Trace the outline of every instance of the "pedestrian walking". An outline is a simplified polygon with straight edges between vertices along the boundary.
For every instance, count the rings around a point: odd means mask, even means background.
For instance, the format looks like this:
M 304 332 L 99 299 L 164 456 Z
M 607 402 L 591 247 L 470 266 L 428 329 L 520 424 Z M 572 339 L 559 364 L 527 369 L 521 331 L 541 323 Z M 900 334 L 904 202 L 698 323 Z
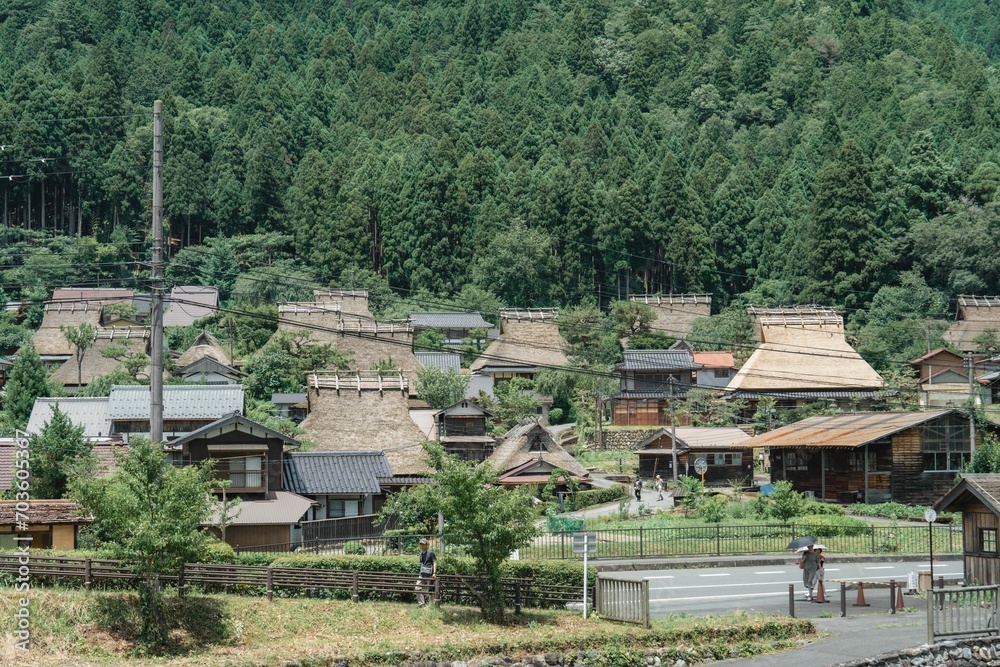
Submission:
M 663 492 L 664 484 L 661 476 L 657 474 L 655 477 L 654 485 L 654 489 L 658 495 L 658 501 L 663 501 Z
M 640 477 L 637 476 L 635 480 L 633 488 L 636 501 L 641 501 L 642 482 Z
M 815 551 L 813 545 L 808 545 L 803 553 L 799 563 L 800 568 L 803 572 L 803 584 L 807 591 L 805 600 L 813 600 L 813 591 L 816 587 L 818 582 L 818 573 L 820 565 L 820 554 Z
M 427 593 L 431 588 L 436 577 L 436 572 L 437 562 L 435 553 L 429 549 L 429 542 L 426 538 L 422 538 L 419 542 L 420 551 L 418 580 L 415 589 L 417 596 L 418 607 L 424 607 L 431 596 Z

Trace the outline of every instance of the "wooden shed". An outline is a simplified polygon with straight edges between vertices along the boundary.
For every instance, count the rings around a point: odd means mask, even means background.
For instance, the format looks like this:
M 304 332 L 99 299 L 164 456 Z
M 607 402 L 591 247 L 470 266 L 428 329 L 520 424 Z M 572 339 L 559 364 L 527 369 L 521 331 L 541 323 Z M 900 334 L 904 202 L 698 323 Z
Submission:
M 1000 554 L 998 550 L 998 532 L 1000 528 L 1000 474 L 964 474 L 955 486 L 934 505 L 935 511 L 962 512 L 964 578 L 966 583 L 973 585 L 1000 585 Z
M 950 488 L 955 476 L 969 460 L 971 455 L 968 420 L 956 411 L 948 409 L 918 412 L 892 412 L 852 413 L 813 417 L 755 437 L 742 444 L 747 447 L 770 449 L 772 481 L 789 480 L 797 490 L 813 494 L 816 498 L 838 502 L 876 502 L 892 501 L 915 504 L 932 503 Z
M 71 550 L 76 548 L 76 539 L 79 526 L 93 523 L 93 516 L 77 503 L 67 500 L 31 500 L 27 511 L 17 510 L 15 501 L 0 501 L 0 549 L 15 549 L 19 544 L 17 537 L 31 538 L 30 545 L 31 549 L 44 549 L 53 548 L 63 550 Z M 17 514 L 24 514 L 28 524 L 26 531 L 18 529 L 17 524 L 22 518 Z
M 704 458 L 709 467 L 705 475 L 705 484 L 711 486 L 724 486 L 734 479 L 744 479 L 747 485 L 753 482 L 753 463 L 752 450 L 743 445 L 750 437 L 747 433 L 737 427 L 676 427 L 678 466 L 678 475 L 696 476 L 694 465 L 698 458 Z M 637 451 L 639 459 L 639 476 L 645 479 L 651 479 L 657 474 L 665 479 L 672 478 L 672 454 L 671 427 L 665 427 L 655 431 L 640 442 Z

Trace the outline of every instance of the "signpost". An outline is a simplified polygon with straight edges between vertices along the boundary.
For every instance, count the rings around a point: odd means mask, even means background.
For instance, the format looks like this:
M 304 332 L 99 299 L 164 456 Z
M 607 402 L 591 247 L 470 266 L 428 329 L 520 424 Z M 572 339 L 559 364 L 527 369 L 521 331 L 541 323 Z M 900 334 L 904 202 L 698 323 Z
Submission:
M 700 457 L 695 460 L 694 466 L 696 473 L 701 476 L 701 480 L 702 490 L 704 490 L 704 478 L 708 468 L 707 460 L 703 457 Z
M 590 532 L 573 532 L 573 553 L 582 553 L 584 557 L 583 564 L 584 573 L 583 578 L 583 617 L 586 621 L 588 613 L 588 573 L 587 569 L 588 555 L 595 555 L 597 548 L 596 533 Z
M 933 523 L 937 517 L 935 510 L 931 509 L 927 509 L 924 515 L 925 520 L 928 522 L 929 534 L 929 554 L 930 576 L 930 581 L 929 590 L 933 591 L 934 583 L 933 558 Z

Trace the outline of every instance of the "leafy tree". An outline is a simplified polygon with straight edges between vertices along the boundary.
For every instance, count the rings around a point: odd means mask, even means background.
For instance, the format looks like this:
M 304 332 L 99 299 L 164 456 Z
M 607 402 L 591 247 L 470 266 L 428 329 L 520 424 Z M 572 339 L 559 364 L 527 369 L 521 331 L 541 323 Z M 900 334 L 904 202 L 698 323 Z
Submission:
M 139 438 L 132 440 L 126 454 L 120 456 L 116 470 L 108 477 L 77 475 L 70 482 L 70 496 L 94 514 L 93 530 L 101 544 L 113 557 L 132 564 L 133 570 L 142 577 L 140 592 L 141 641 L 157 649 L 167 646 L 167 628 L 162 597 L 155 575 L 176 573 L 181 564 L 199 557 L 209 536 L 200 529 L 212 512 L 213 473 L 211 465 L 174 467 L 167 462 L 161 445 Z
M 4 409 L 14 426 L 18 428 L 24 428 L 32 411 L 36 398 L 50 396 L 50 389 L 46 381 L 46 371 L 30 337 L 25 342 L 14 361 L 7 383 L 4 389 L 5 398 Z
M 82 386 L 82 367 L 86 352 L 93 344 L 96 338 L 96 328 L 92 325 L 86 322 L 74 327 L 61 326 L 60 328 L 66 340 L 75 350 L 78 373 L 78 386 Z
M 461 340 L 461 350 L 463 367 L 468 367 L 477 359 L 488 346 L 488 331 L 484 328 L 474 328 L 469 331 L 469 335 Z
M 425 366 L 417 369 L 418 383 L 418 395 L 434 409 L 443 409 L 456 403 L 464 398 L 471 378 L 470 374 L 445 371 L 429 366 Z
M 972 341 L 976 352 L 985 353 L 994 353 L 1000 350 L 1000 338 L 996 329 L 992 328 L 986 328 L 975 336 Z
M 93 447 L 84 437 L 84 427 L 74 425 L 56 403 L 52 410 L 52 415 L 40 431 L 31 437 L 31 493 L 33 498 L 44 499 L 61 499 L 66 495 L 68 486 L 68 464 L 75 459 L 88 456 Z
M 108 346 L 101 350 L 101 354 L 106 358 L 117 360 L 121 363 L 123 369 L 127 375 L 138 383 L 144 380 L 149 381 L 147 369 L 150 363 L 150 357 L 142 351 L 134 349 L 124 344 L 114 344 Z M 139 377 L 145 374 L 145 378 Z
M 975 473 L 1000 473 L 1000 440 L 993 433 L 987 432 L 983 435 L 981 442 L 977 442 L 977 446 L 968 467 L 970 472 Z
M 483 405 L 497 414 L 501 421 L 510 428 L 520 420 L 536 414 L 541 405 L 534 392 L 535 388 L 535 382 L 524 378 L 514 378 L 509 381 L 500 383 L 494 387 L 495 407 L 489 407 L 479 399 Z
M 551 240 L 544 232 L 528 227 L 521 219 L 515 219 L 509 229 L 496 235 L 491 244 L 491 252 L 480 257 L 470 272 L 472 279 L 480 288 L 494 291 L 504 302 L 514 306 L 535 306 L 550 303 L 551 283 L 554 271 L 551 249 Z
M 443 332 L 434 328 L 427 328 L 414 338 L 413 346 L 415 351 L 438 352 L 444 350 L 447 339 Z

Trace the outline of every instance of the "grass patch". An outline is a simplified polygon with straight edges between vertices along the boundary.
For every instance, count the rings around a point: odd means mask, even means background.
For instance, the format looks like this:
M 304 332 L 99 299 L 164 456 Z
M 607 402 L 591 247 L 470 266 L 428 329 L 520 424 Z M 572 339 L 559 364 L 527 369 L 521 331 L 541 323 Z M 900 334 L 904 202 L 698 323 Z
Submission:
M 30 660 L 13 651 L 12 616 L 19 594 L 0 593 L 0 630 L 6 639 L 0 646 L 0 664 L 28 664 L 46 667 L 69 664 L 79 667 L 134 667 L 152 665 L 215 667 L 270 666 L 292 659 L 308 665 L 334 665 L 342 660 L 359 667 L 373 667 L 419 660 L 460 660 L 506 656 L 517 657 L 549 652 L 597 651 L 612 658 L 612 653 L 634 654 L 647 648 L 661 648 L 668 656 L 694 662 L 757 654 L 787 648 L 804 637 L 815 637 L 815 629 L 808 620 L 741 614 L 701 618 L 675 617 L 656 621 L 650 630 L 560 611 L 532 611 L 510 618 L 509 626 L 501 628 L 480 623 L 478 610 L 465 607 L 420 608 L 399 603 L 362 603 L 307 599 L 251 599 L 220 595 L 167 598 L 172 653 L 162 656 L 143 655 L 136 642 L 138 622 L 133 594 L 60 590 L 35 590 L 30 593 L 32 632 Z

